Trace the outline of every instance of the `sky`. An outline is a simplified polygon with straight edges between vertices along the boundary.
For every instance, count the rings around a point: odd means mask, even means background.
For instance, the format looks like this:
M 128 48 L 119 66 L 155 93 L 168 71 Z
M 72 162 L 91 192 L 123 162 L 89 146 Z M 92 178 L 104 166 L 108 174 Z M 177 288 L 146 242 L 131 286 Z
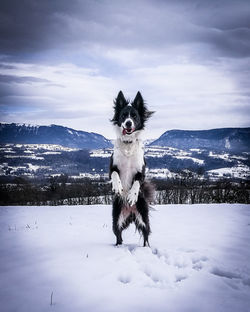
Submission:
M 147 125 L 146 138 L 158 138 L 165 130 L 176 129 L 208 129 L 226 127 L 250 127 L 250 0 L 178 0 L 129 0 L 125 1 L 115 0 L 0 0 L 0 122 L 14 122 L 41 125 L 57 124 L 67 126 L 74 129 L 100 133 L 109 138 L 114 138 L 114 132 L 110 121 L 113 115 L 113 100 L 121 89 L 127 99 L 133 100 L 139 90 L 148 106 L 155 113 Z

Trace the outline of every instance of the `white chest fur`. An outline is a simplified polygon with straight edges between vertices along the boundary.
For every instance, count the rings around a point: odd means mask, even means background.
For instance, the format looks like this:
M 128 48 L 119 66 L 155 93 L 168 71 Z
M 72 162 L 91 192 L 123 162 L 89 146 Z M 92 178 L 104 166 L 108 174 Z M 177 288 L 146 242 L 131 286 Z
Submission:
M 134 177 L 137 172 L 141 172 L 144 164 L 144 151 L 142 142 L 138 139 L 131 143 L 124 143 L 122 140 L 118 139 L 115 141 L 113 159 L 113 164 L 117 166 L 120 172 L 120 178 L 123 188 L 124 192 L 127 193 L 131 187 Z

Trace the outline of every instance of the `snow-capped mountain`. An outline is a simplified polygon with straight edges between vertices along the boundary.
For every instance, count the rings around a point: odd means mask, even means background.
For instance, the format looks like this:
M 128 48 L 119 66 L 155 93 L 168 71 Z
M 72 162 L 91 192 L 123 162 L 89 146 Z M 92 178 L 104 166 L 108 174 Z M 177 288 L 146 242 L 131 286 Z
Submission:
M 95 133 L 91 133 L 83 131 L 79 131 L 69 128 L 61 126 L 56 125 L 44 126 L 35 126 L 22 124 L 18 124 L 14 123 L 8 124 L 0 123 L 0 143 L 11 143 L 34 144 L 55 144 L 71 148 L 86 149 L 107 148 L 112 146 L 111 142 L 103 136 L 99 134 Z
M 154 141 L 150 144 L 151 146 L 172 147 L 182 149 L 207 149 L 221 151 L 235 151 L 239 152 L 243 151 L 246 152 L 250 151 L 250 128 L 219 128 L 221 129 L 203 130 L 196 131 L 184 130 L 173 130 L 167 131 L 161 135 L 158 139 Z

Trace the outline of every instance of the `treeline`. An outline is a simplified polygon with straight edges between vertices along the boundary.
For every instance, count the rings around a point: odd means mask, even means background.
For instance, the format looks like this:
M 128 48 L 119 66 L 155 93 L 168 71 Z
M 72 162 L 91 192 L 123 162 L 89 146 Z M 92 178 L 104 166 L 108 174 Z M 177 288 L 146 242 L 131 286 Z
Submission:
M 0 184 L 0 205 L 55 205 L 100 204 L 112 204 L 111 184 L 107 181 L 94 181 L 89 179 L 73 180 L 68 178 L 66 174 L 58 177 L 52 177 L 48 180 L 35 180 L 31 181 L 22 177 L 18 177 L 8 184 Z M 215 181 L 203 180 L 196 176 L 188 174 L 183 174 L 179 177 L 165 180 L 153 180 L 152 182 L 155 186 L 156 191 L 155 204 L 189 204 L 212 203 L 250 203 L 250 183 L 246 181 L 233 181 L 225 180 Z
M 242 183 L 237 183 L 226 181 L 217 181 L 216 183 L 212 183 L 197 181 L 197 183 L 192 182 L 191 184 L 182 183 L 182 181 L 175 184 L 173 181 L 157 181 L 156 204 L 192 204 L 215 203 L 243 203 L 247 204 L 250 203 L 250 187 L 248 183 L 240 182 Z
M 48 205 L 71 204 L 93 204 L 96 198 L 102 195 L 103 197 L 111 195 L 110 186 L 108 183 L 101 181 L 93 181 L 89 179 L 83 179 L 80 181 L 74 181 L 68 182 L 68 178 L 67 175 L 62 175 L 58 177 L 52 177 L 47 181 L 42 181 L 40 184 L 37 180 L 31 181 L 21 177 L 14 179 L 12 183 L 4 184 L 0 184 L 0 205 Z

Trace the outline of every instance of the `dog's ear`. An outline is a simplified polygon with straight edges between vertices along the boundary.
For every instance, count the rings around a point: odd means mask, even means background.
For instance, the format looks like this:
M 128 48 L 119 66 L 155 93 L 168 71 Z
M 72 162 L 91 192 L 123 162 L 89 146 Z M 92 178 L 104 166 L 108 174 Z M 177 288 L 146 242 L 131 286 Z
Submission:
M 127 104 L 128 106 L 128 102 L 125 98 L 122 91 L 119 91 L 118 95 L 114 102 L 115 106 L 115 108 L 121 109 L 125 107 Z
M 115 125 L 119 123 L 119 116 L 122 109 L 127 105 L 128 105 L 129 101 L 125 99 L 124 95 L 123 95 L 122 91 L 119 91 L 117 98 L 114 101 L 114 116 L 112 120 L 111 121 Z
M 133 102 L 132 101 L 132 106 L 137 110 L 142 117 L 143 119 L 142 123 L 144 127 L 144 122 L 153 115 L 154 112 L 148 110 L 146 105 L 144 101 L 140 92 L 138 91 L 136 96 Z
M 144 105 L 144 101 L 140 92 L 138 91 L 136 96 L 133 102 L 132 101 L 132 106 L 140 112 L 142 109 Z

